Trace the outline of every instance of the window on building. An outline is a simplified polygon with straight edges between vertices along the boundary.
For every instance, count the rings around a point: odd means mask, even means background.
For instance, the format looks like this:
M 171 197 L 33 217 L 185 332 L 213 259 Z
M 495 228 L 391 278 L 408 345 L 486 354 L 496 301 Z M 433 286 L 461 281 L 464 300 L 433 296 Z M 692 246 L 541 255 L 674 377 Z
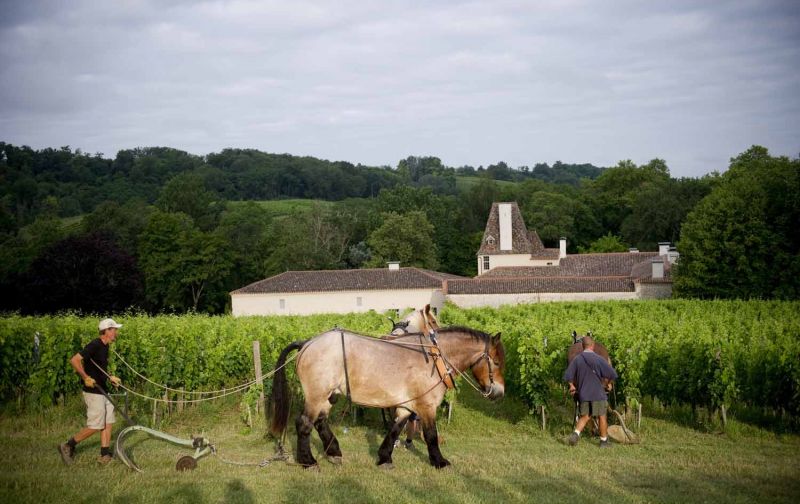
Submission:
M 488 245 L 494 245 L 495 243 L 495 239 L 493 236 L 489 236 L 486 241 Z
M 489 257 L 488 255 L 483 257 L 483 270 L 484 272 L 489 270 L 490 268 L 490 262 Z
M 281 310 L 285 309 L 285 299 L 280 299 L 279 302 L 279 306 Z
M 362 305 L 362 297 L 357 297 L 356 302 L 358 307 L 361 307 Z

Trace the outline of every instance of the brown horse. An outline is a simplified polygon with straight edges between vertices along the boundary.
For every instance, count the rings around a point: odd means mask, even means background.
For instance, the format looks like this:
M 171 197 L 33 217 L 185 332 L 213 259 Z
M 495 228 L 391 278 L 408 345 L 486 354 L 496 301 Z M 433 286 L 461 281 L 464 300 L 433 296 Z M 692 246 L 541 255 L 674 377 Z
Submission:
M 339 329 L 333 329 L 309 340 L 294 342 L 283 349 L 276 364 L 277 370 L 273 379 L 273 408 L 271 432 L 279 437 L 287 426 L 289 414 L 289 393 L 283 366 L 290 352 L 300 350 L 295 367 L 304 393 L 304 408 L 295 421 L 298 436 L 296 458 L 303 467 L 312 467 L 317 463 L 310 450 L 310 435 L 313 428 L 319 433 L 327 458 L 334 463 L 341 462 L 342 452 L 326 420 L 336 396 L 347 394 L 355 404 L 371 407 L 395 408 L 394 425 L 381 444 L 378 454 L 378 466 L 391 467 L 394 444 L 412 412 L 420 417 L 431 464 L 438 468 L 450 465 L 439 449 L 436 422 L 436 409 L 443 399 L 446 389 L 444 378 L 437 373 L 430 345 L 421 346 L 416 335 L 403 336 L 393 341 L 385 341 Z M 470 369 L 486 397 L 496 399 L 504 396 L 504 377 L 505 356 L 499 333 L 494 336 L 465 327 L 446 327 L 437 332 L 441 356 L 454 371 L 460 373 Z
M 577 334 L 574 330 L 572 334 L 573 340 L 573 344 L 568 349 L 567 360 L 567 364 L 571 363 L 573 359 L 583 351 L 581 338 L 577 338 Z M 611 365 L 611 360 L 608 351 L 604 345 L 595 340 L 594 352 L 602 357 Z M 591 331 L 586 335 L 593 337 Z

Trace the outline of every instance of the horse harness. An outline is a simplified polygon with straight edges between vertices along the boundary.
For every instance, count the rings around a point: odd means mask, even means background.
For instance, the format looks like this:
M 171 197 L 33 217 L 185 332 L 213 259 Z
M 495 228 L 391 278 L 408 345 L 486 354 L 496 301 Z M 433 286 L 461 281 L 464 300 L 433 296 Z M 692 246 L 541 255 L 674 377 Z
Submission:
M 429 335 L 432 345 L 430 348 L 429 352 L 434 361 L 434 365 L 443 383 L 444 383 L 448 390 L 456 388 L 455 382 L 453 376 L 453 370 L 446 362 L 439 347 L 435 330 L 430 329 Z
M 436 370 L 448 390 L 457 388 L 454 378 L 454 371 L 443 355 L 439 346 L 435 329 L 429 329 L 428 335 L 432 344 L 427 352 L 423 351 L 424 356 L 427 364 L 429 354 L 433 359 Z M 492 360 L 489 353 L 489 339 L 487 338 L 485 342 L 485 349 L 475 362 L 469 365 L 470 369 L 482 359 L 486 360 L 489 376 L 490 387 L 494 385 L 494 373 L 492 365 Z M 340 328 L 339 330 L 341 339 L 347 399 L 351 401 L 351 391 L 350 387 L 344 333 Z M 422 347 L 422 336 L 420 333 L 420 343 Z

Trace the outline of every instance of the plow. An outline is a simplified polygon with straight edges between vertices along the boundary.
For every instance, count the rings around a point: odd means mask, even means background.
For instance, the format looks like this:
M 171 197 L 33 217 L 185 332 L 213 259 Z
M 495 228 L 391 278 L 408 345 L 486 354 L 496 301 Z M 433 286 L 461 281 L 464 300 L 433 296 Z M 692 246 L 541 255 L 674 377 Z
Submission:
M 133 432 L 140 431 L 145 433 L 154 438 L 169 442 L 176 445 L 194 449 L 194 453 L 190 455 L 185 455 L 178 459 L 176 466 L 176 470 L 181 471 L 194 470 L 197 466 L 198 460 L 208 455 L 215 454 L 216 450 L 214 446 L 207 438 L 201 437 L 193 437 L 190 439 L 184 439 L 153 429 L 143 426 L 134 424 L 129 426 L 121 431 L 118 436 L 115 443 L 115 451 L 118 458 L 121 462 L 131 469 L 138 472 L 143 472 L 141 468 L 128 456 L 124 449 L 124 441 L 127 435 Z
M 215 454 L 216 450 L 213 444 L 205 437 L 193 437 L 189 439 L 180 438 L 167 433 L 137 424 L 129 417 L 125 411 L 121 410 L 107 392 L 97 384 L 98 389 L 111 403 L 114 407 L 124 418 L 128 426 L 119 433 L 115 442 L 115 452 L 118 459 L 130 469 L 139 472 L 144 472 L 127 454 L 124 449 L 124 441 L 129 434 L 139 431 L 145 433 L 154 438 L 169 442 L 176 445 L 194 449 L 194 453 L 190 455 L 184 455 L 176 462 L 176 470 L 181 471 L 196 469 L 198 460 L 208 455 Z

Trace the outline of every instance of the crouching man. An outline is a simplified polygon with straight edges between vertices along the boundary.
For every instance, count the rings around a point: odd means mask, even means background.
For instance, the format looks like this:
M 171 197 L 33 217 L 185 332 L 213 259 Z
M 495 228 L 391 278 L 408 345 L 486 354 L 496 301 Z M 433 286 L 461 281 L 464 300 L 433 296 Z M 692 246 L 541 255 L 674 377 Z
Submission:
M 117 330 L 123 326 L 112 319 L 104 319 L 99 324 L 99 337 L 90 342 L 70 359 L 70 363 L 84 383 L 83 392 L 83 397 L 87 410 L 87 417 L 86 426 L 73 436 L 66 442 L 59 445 L 58 449 L 64 463 L 68 465 L 73 464 L 76 445 L 97 432 L 101 432 L 101 447 L 98 462 L 102 464 L 108 464 L 114 457 L 111 449 L 112 427 L 115 421 L 114 408 L 110 401 L 102 394 L 101 390 L 107 391 L 107 379 L 117 387 L 122 381 L 115 376 L 107 376 L 109 345 L 114 342 L 117 336 Z

